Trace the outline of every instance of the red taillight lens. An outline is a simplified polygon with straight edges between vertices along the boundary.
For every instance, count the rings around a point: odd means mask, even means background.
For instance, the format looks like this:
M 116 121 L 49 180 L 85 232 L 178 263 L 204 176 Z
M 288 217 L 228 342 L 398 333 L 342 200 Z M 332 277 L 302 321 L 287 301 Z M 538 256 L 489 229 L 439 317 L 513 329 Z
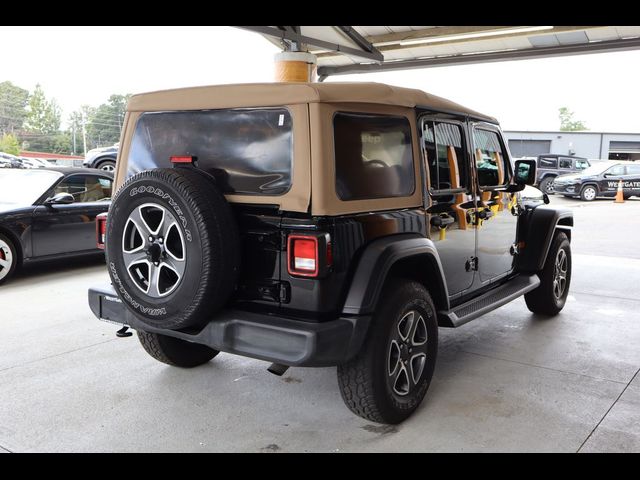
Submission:
M 288 238 L 288 272 L 293 275 L 306 276 L 317 276 L 318 272 L 318 240 L 315 236 L 297 235 L 290 235 Z
M 190 164 L 194 162 L 195 158 L 196 157 L 190 156 L 171 156 L 170 159 L 171 163 L 175 164 L 176 163 L 188 163 Z
M 105 215 L 98 215 L 96 218 L 96 229 L 97 243 L 97 247 L 101 249 L 105 249 L 106 228 L 107 216 Z

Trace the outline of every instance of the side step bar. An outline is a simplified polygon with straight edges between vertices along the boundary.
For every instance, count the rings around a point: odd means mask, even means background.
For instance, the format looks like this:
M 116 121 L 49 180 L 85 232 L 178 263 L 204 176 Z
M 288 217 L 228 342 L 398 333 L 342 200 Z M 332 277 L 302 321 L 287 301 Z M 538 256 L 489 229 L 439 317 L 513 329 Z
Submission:
M 518 297 L 523 295 L 536 288 L 540 285 L 540 278 L 535 274 L 531 275 L 520 275 L 511 279 L 501 286 L 495 288 L 448 311 L 439 311 L 438 315 L 439 325 L 447 327 L 458 327 L 474 319 L 502 306 Z

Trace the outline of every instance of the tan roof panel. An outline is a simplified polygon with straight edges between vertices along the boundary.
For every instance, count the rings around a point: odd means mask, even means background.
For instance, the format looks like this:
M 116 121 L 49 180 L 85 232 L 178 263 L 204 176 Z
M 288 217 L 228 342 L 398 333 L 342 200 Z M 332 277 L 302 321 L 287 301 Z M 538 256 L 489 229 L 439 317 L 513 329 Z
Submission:
M 233 108 L 288 105 L 306 103 L 362 103 L 392 105 L 410 107 L 420 106 L 435 110 L 455 112 L 465 114 L 492 122 L 497 123 L 495 119 L 438 96 L 426 93 L 420 90 L 368 82 L 332 82 L 328 83 L 270 83 L 236 84 L 194 87 L 175 89 L 138 94 L 131 97 L 128 106 L 129 111 L 195 110 L 202 109 Z

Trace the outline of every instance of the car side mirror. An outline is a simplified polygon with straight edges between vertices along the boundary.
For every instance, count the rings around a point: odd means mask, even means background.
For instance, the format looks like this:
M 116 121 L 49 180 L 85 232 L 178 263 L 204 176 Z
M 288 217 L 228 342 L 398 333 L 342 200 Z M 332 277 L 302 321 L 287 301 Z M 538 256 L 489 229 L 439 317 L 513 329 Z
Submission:
M 74 203 L 75 199 L 71 194 L 65 192 L 59 193 L 45 200 L 44 205 L 64 204 L 70 204 Z
M 515 183 L 518 185 L 534 185 L 536 178 L 536 160 L 523 159 L 515 161 Z

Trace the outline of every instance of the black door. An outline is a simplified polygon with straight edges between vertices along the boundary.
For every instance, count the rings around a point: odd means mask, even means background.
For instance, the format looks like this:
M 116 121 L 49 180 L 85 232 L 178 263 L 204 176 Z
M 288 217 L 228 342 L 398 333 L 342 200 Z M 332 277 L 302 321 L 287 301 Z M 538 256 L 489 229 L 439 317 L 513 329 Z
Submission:
M 461 293 L 472 285 L 474 278 L 474 270 L 470 268 L 475 252 L 475 229 L 471 222 L 474 207 L 467 143 L 464 123 L 452 120 L 441 120 L 431 117 L 423 117 L 421 121 L 423 148 L 429 179 L 428 189 L 430 198 L 430 205 L 427 211 L 427 220 L 430 230 L 430 236 L 437 249 L 445 275 L 449 296 Z
M 606 196 L 615 196 L 618 186 L 620 180 L 625 180 L 626 173 L 626 169 L 624 165 L 619 164 L 611 167 L 604 172 L 598 182 L 599 194 Z M 623 191 L 625 191 L 623 181 Z
M 39 205 L 35 210 L 34 214 L 32 238 L 34 256 L 37 257 L 96 250 L 95 216 L 108 210 L 112 187 L 112 179 L 98 175 L 76 174 L 65 178 L 50 192 L 50 196 L 64 192 L 73 195 L 75 203 L 64 205 Z

